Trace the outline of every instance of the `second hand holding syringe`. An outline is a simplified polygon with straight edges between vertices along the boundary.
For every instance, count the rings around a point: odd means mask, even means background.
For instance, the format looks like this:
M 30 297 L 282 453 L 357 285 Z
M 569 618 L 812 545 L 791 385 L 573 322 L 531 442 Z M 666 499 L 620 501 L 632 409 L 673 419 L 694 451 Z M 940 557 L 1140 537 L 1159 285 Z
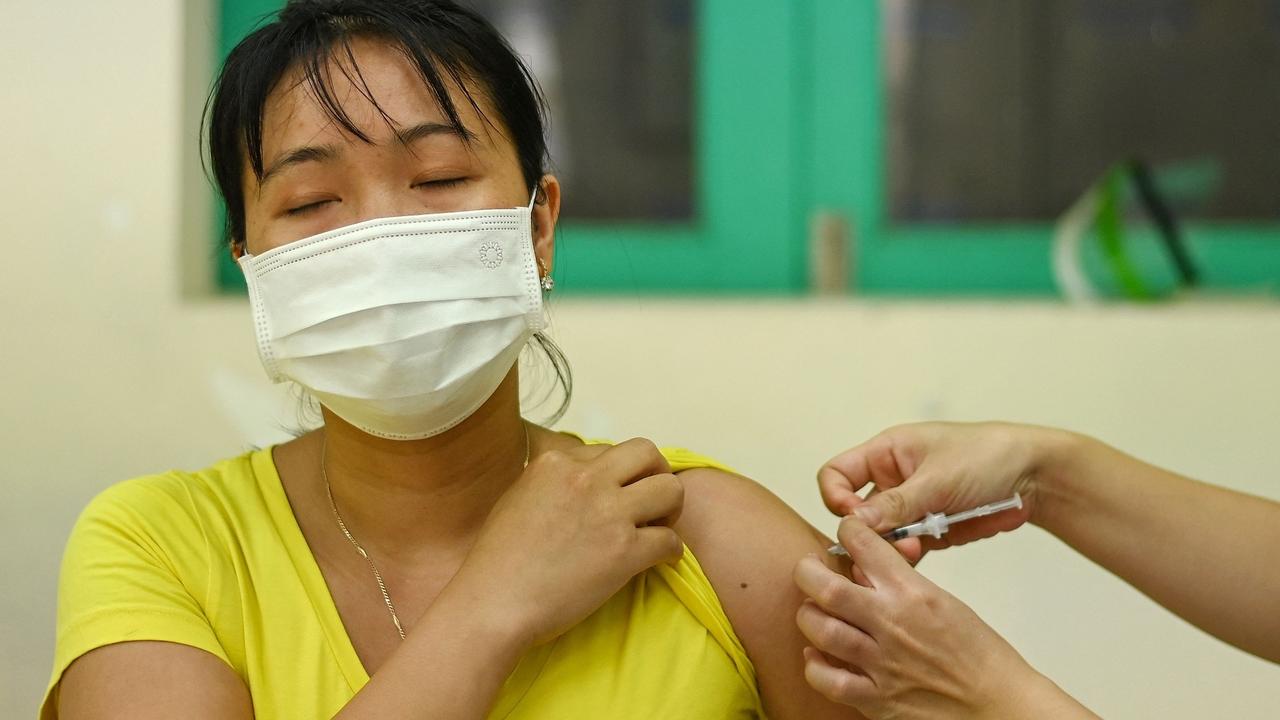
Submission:
M 941 513 L 927 513 L 923 520 L 903 526 L 882 534 L 883 538 L 890 542 L 923 535 L 929 535 L 935 538 L 939 538 L 950 529 L 951 525 L 968 520 L 998 513 L 1006 510 L 1023 508 L 1023 504 L 1019 493 L 1015 493 L 1011 498 L 949 515 Z M 848 556 L 848 552 L 843 546 L 836 544 L 827 549 L 829 554 L 837 556 Z

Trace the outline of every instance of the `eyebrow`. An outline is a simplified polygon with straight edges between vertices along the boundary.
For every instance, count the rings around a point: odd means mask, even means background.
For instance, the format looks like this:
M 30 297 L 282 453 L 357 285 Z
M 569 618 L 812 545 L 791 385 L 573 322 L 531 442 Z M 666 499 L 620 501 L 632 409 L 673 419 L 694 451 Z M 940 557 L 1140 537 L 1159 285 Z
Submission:
M 323 162 L 335 159 L 339 153 L 337 147 L 332 145 L 308 146 L 292 149 L 277 159 L 267 168 L 259 182 L 260 190 L 273 178 L 289 167 L 309 162 Z
M 269 180 L 278 175 L 287 168 L 308 162 L 322 162 L 331 161 L 339 156 L 341 150 L 336 146 L 331 144 L 319 146 L 306 146 L 292 149 L 275 160 L 263 174 L 259 184 L 260 189 L 266 185 Z M 424 122 L 402 130 L 395 130 L 396 139 L 399 143 L 406 146 L 424 138 L 441 134 L 454 135 L 467 142 L 475 139 L 475 134 L 464 128 L 458 129 L 451 125 L 437 122 Z
M 396 131 L 396 136 L 401 144 L 407 145 L 429 136 L 440 134 L 454 135 L 467 142 L 474 140 L 476 135 L 464 127 L 457 128 L 449 124 L 434 122 L 424 122 L 407 129 Z

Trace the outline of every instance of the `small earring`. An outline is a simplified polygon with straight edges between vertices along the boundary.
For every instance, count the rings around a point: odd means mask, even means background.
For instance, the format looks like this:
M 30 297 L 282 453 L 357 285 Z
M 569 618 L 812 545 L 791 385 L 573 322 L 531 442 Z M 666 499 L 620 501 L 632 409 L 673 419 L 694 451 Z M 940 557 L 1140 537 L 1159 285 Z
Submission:
M 540 281 L 541 287 L 544 292 L 548 292 L 554 291 L 555 283 L 541 258 L 538 258 L 538 265 L 542 272 L 543 273 Z

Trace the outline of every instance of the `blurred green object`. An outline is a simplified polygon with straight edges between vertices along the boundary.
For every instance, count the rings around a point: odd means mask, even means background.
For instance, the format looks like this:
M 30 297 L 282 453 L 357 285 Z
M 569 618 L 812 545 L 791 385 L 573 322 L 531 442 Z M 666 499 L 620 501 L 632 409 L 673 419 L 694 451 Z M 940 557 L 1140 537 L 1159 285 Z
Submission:
M 1174 208 L 1203 202 L 1217 186 L 1220 172 L 1213 161 L 1200 161 L 1162 168 L 1158 176 L 1142 160 L 1129 160 L 1112 166 L 1064 213 L 1055 226 L 1053 254 L 1054 274 L 1061 293 L 1072 301 L 1093 301 L 1115 297 L 1142 302 L 1169 297 L 1181 289 L 1198 286 L 1201 275 L 1187 248 Z

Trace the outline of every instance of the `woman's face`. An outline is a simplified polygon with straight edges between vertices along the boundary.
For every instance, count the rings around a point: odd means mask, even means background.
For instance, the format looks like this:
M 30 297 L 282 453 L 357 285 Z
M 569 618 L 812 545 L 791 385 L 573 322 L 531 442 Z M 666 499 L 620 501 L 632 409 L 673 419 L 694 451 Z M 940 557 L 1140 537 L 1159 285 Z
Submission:
M 413 65 L 395 47 L 379 41 L 355 38 L 351 43 L 359 74 L 346 60 L 331 63 L 329 76 L 334 97 L 372 144 L 348 134 L 325 114 L 295 71 L 286 75 L 264 106 L 262 149 L 264 176 L 260 183 L 246 161 L 243 182 L 247 252 L 255 254 L 325 231 L 374 218 L 442 212 L 524 206 L 530 201 L 516 150 L 491 103 L 477 87 L 468 87 L 490 122 L 479 115 L 458 87 L 450 87 L 452 101 L 471 141 L 458 136 Z M 542 185 L 547 199 L 535 208 L 535 249 L 545 268 L 550 269 L 553 231 L 559 205 L 559 189 L 553 176 L 545 176 Z M 390 125 L 365 95 L 359 77 L 390 118 Z

